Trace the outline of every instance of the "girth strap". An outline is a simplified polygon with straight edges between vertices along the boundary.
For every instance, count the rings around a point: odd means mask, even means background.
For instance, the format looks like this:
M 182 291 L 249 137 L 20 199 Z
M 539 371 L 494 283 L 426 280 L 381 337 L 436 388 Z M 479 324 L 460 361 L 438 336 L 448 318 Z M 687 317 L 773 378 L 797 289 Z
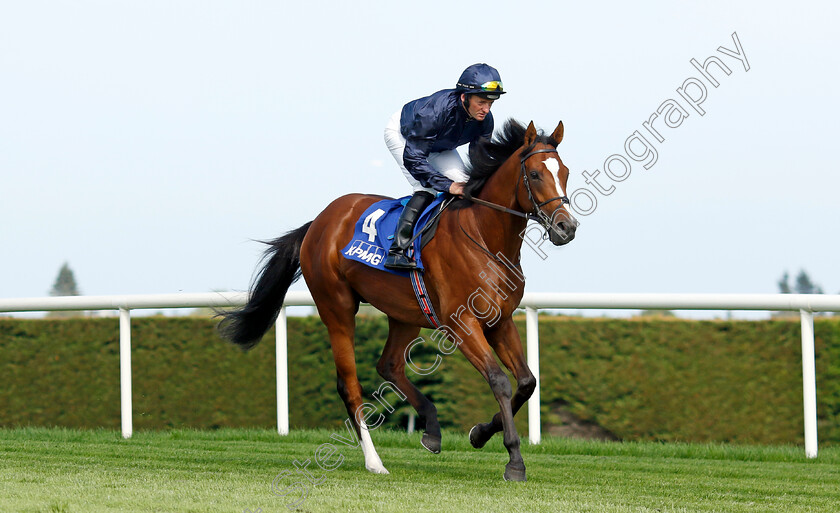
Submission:
M 438 328 L 442 325 L 441 324 L 435 312 L 430 299 L 428 295 L 422 275 L 417 269 L 411 271 L 411 275 L 410 277 L 416 297 L 422 311 L 433 327 Z

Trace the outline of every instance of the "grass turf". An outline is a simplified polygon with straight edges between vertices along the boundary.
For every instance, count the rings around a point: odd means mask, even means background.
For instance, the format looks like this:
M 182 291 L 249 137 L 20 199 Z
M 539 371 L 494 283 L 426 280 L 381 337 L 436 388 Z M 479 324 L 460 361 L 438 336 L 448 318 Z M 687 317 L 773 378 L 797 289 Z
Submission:
M 268 513 L 288 511 L 286 504 L 305 498 L 296 508 L 300 511 L 370 512 L 463 511 L 502 512 L 566 511 L 581 512 L 670 512 L 693 511 L 749 512 L 767 511 L 804 512 L 838 511 L 840 507 L 840 448 L 822 448 L 818 459 L 806 460 L 802 448 L 729 445 L 590 442 L 552 438 L 535 447 L 523 440 L 522 448 L 528 472 L 527 483 L 506 483 L 501 478 L 508 457 L 498 434 L 483 450 L 472 450 L 465 435 L 444 432 L 443 453 L 434 456 L 420 447 L 418 435 L 380 430 L 371 433 L 390 476 L 375 475 L 365 471 L 360 448 L 352 449 L 331 438 L 332 434 L 346 436 L 345 432 L 321 430 L 295 431 L 283 438 L 271 431 L 249 430 L 138 432 L 128 441 L 116 432 L 34 428 L 0 430 L 0 512 L 237 512 Z M 314 461 L 317 449 L 328 441 L 339 449 L 331 458 L 320 458 L 338 466 L 332 472 L 319 469 Z M 324 480 L 314 488 L 293 463 L 308 460 L 312 476 Z M 284 496 L 273 494 L 273 490 L 289 492 Z

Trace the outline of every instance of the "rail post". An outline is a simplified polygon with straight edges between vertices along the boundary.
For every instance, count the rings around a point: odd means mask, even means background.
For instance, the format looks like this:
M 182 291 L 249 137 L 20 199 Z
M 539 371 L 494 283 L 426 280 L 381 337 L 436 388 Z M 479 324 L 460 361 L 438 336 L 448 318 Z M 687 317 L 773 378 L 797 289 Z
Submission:
M 282 305 L 276 321 L 276 364 L 277 386 L 277 411 L 278 433 L 281 435 L 289 435 L 289 411 L 288 388 L 288 366 L 287 335 L 287 324 L 286 307 Z
M 805 452 L 807 458 L 816 458 L 818 453 L 817 416 L 815 363 L 815 347 L 813 314 L 810 310 L 800 309 L 801 323 L 801 335 L 803 383 L 804 424 Z
M 539 351 L 538 312 L 536 308 L 530 307 L 526 307 L 526 326 L 527 364 L 536 380 L 536 385 L 533 393 L 528 402 L 528 421 L 529 439 L 531 444 L 540 444 L 541 440 L 540 405 L 540 384 Z
M 132 408 L 131 353 L 131 340 L 130 309 L 122 307 L 119 309 L 120 341 L 119 345 L 120 353 L 120 378 L 121 400 L 121 428 L 123 438 L 127 439 L 131 437 L 133 431 Z

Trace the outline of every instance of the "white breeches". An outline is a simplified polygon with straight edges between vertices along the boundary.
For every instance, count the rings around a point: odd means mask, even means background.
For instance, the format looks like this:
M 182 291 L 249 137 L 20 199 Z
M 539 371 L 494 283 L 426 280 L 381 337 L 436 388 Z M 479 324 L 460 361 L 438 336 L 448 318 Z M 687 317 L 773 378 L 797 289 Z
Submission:
M 386 145 L 415 192 L 424 191 L 434 194 L 440 191 L 425 187 L 410 174 L 403 162 L 403 155 L 406 142 L 400 131 L 400 123 L 401 111 L 397 111 L 389 120 L 385 128 L 384 137 Z M 456 182 L 466 182 L 468 178 L 464 161 L 457 149 L 430 154 L 427 161 L 436 170 L 448 178 Z

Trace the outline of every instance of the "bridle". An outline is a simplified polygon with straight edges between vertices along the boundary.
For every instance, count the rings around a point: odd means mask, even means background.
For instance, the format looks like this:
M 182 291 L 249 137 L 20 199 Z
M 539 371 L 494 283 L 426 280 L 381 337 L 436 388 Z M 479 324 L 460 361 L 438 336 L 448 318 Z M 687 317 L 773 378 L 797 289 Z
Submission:
M 538 204 L 532 192 L 530 182 L 527 175 L 526 162 L 531 156 L 542 153 L 558 153 L 556 149 L 553 148 L 549 149 L 541 149 L 530 152 L 520 158 L 520 162 L 521 172 L 518 178 L 514 194 L 518 195 L 520 179 L 525 185 L 528 196 L 534 210 L 529 213 L 525 213 L 474 197 L 468 195 L 467 199 L 478 204 L 524 218 L 535 221 L 545 228 L 547 236 L 551 228 L 555 214 L 566 204 L 570 203 L 569 199 L 566 195 L 554 197 Z M 540 208 L 557 200 L 561 201 L 560 205 L 554 209 L 551 216 L 546 215 Z

